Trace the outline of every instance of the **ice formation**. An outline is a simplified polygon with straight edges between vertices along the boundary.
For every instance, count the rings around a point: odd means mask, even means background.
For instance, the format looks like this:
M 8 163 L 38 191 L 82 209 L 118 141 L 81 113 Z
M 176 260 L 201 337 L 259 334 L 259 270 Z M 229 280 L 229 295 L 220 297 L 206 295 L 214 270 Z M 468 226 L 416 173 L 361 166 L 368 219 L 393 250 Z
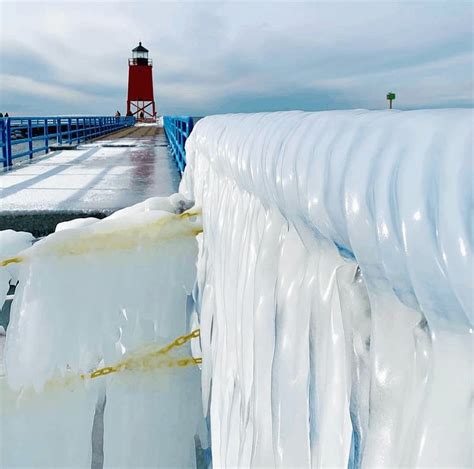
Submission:
M 0 259 L 11 258 L 0 269 L 0 303 L 10 284 L 18 282 L 5 349 L 6 377 L 0 374 L 0 466 L 135 467 L 194 467 L 197 447 L 207 448 L 207 426 L 211 429 L 212 455 L 214 467 L 472 467 L 471 437 L 472 363 L 472 110 L 389 111 L 373 112 L 360 110 L 311 113 L 295 112 L 216 116 L 200 120 L 187 142 L 187 166 L 179 193 L 167 198 L 156 197 L 119 211 L 104 220 L 82 219 L 59 224 L 55 233 L 35 243 L 29 233 L 0 232 Z M 175 355 L 203 357 L 202 370 L 196 367 L 148 371 L 149 361 L 143 360 L 139 371 L 128 370 L 95 380 L 80 378 L 81 374 L 142 354 L 198 327 L 202 334 Z
M 0 463 L 1 467 L 91 467 L 91 462 L 106 467 L 154 467 L 161 466 L 194 467 L 196 463 L 196 434 L 202 447 L 206 447 L 207 430 L 202 415 L 199 368 L 195 366 L 153 370 L 153 361 L 141 360 L 139 370 L 132 369 L 94 380 L 79 378 L 98 368 L 112 366 L 147 346 L 153 351 L 189 331 L 193 325 L 187 311 L 188 296 L 195 282 L 196 234 L 201 231 L 200 212 L 177 193 L 169 198 L 154 198 L 123 210 L 103 220 L 76 220 L 59 225 L 56 232 L 25 249 L 25 242 L 31 240 L 20 233 L 15 236 L 21 241 L 3 254 L 11 257 L 0 270 L 15 268 L 19 282 L 12 308 L 5 349 L 6 377 L 0 377 L 1 408 Z M 169 360 L 191 355 L 190 343 L 171 351 Z M 94 454 L 92 441 L 103 452 L 103 456 Z M 103 435 L 97 428 L 103 424 Z M 2 237 L 14 236 L 7 232 Z
M 34 238 L 30 233 L 22 232 L 16 232 L 12 230 L 6 230 L 4 231 L 0 231 L 0 260 L 8 257 L 12 257 L 20 251 L 26 249 L 33 244 Z M 17 265 L 12 264 L 6 268 L 0 268 L 0 309 L 4 302 L 10 286 L 10 284 L 16 284 L 18 273 Z
M 472 467 L 471 428 L 472 396 L 472 134 L 473 110 L 343 111 L 310 113 L 292 112 L 213 116 L 200 120 L 187 142 L 187 166 L 179 191 L 202 207 L 203 233 L 199 238 L 198 274 L 193 306 L 201 324 L 203 406 L 210 418 L 213 462 L 216 467 L 441 467 Z

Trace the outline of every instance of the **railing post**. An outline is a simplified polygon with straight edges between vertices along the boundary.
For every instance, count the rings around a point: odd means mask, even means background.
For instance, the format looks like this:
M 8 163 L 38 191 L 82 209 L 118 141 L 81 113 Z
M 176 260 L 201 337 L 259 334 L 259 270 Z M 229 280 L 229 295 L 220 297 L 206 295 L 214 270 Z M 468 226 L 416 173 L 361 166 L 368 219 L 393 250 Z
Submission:
M 61 120 L 62 119 L 58 118 L 56 120 L 56 142 L 57 144 L 61 144 L 62 143 L 61 126 Z
M 28 119 L 28 135 L 29 155 L 29 159 L 32 159 L 33 157 L 33 144 L 32 137 L 33 139 L 32 124 L 32 119 Z
M 1 118 L 0 121 L 0 130 L 2 141 L 2 149 L 3 167 L 7 167 L 8 163 L 7 156 L 7 148 L 6 135 L 5 122 L 3 118 Z
M 71 131 L 71 118 L 68 118 L 67 123 L 67 128 L 68 144 L 72 144 Z
M 5 140 L 4 123 L 3 118 L 0 118 L 0 135 L 2 147 L 2 161 L 4 168 L 6 165 L 6 145 Z
M 12 167 L 12 155 L 11 134 L 11 125 L 10 120 L 11 119 L 7 118 L 5 124 L 6 147 L 6 165 L 10 167 L 11 165 Z
M 6 121 L 5 126 L 6 142 L 6 162 L 8 167 L 12 166 L 13 162 L 12 154 L 11 135 L 11 123 L 9 118 L 7 118 Z
M 75 120 L 75 130 L 76 138 L 78 145 L 80 142 L 80 131 L 79 122 L 79 118 L 76 117 Z
M 44 135 L 45 149 L 45 153 L 46 155 L 49 151 L 49 129 L 48 120 L 46 117 L 44 120 Z

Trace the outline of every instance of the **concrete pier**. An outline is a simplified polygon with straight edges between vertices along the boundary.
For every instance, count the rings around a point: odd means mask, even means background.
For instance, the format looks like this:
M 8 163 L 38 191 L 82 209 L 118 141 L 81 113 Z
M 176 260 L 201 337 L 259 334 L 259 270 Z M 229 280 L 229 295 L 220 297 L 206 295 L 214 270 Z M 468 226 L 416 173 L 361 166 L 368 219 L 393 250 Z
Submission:
M 0 174 L 0 230 L 11 229 L 30 232 L 37 236 L 42 236 L 52 232 L 59 222 L 81 217 L 104 217 L 117 210 L 154 196 L 166 196 L 177 191 L 180 178 L 175 162 L 169 152 L 167 140 L 162 128 L 155 125 L 138 125 L 81 145 L 75 149 L 58 151 L 16 165 L 14 169 Z

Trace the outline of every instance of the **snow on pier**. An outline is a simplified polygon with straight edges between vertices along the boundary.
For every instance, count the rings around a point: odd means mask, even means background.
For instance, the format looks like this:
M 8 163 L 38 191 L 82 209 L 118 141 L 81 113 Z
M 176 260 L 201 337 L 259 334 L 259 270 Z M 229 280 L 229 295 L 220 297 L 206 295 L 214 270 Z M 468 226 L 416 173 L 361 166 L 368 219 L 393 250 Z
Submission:
M 169 153 L 167 140 L 162 129 L 155 125 L 127 128 L 111 136 L 80 145 L 75 149 L 54 152 L 42 157 L 37 157 L 29 162 L 15 166 L 13 170 L 0 174 L 0 230 L 9 228 L 35 232 L 36 235 L 43 235 L 53 231 L 58 222 L 83 216 L 95 216 L 102 217 L 124 207 L 135 204 L 153 196 L 165 196 L 176 192 L 180 177 L 175 164 Z

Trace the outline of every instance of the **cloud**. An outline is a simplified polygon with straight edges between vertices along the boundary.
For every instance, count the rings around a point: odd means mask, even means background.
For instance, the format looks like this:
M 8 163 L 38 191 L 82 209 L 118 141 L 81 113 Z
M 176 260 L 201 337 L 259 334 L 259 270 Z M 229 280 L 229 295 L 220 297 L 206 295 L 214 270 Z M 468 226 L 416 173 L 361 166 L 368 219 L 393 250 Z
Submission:
M 127 81 L 127 57 L 140 39 L 149 49 L 154 62 L 155 95 L 159 112 L 196 114 L 273 109 L 318 109 L 352 107 L 385 107 L 385 93 L 392 89 L 397 92 L 397 106 L 405 108 L 462 105 L 473 106 L 472 2 L 465 1 L 293 2 L 198 2 L 114 1 L 8 2 L 0 0 L 0 74 L 17 77 L 6 85 L 2 78 L 0 87 L 9 91 L 0 93 L 0 108 L 25 109 L 25 99 L 46 113 L 65 113 L 80 109 L 108 113 L 117 108 L 124 109 Z
M 73 88 L 46 83 L 22 76 L 9 75 L 5 74 L 0 74 L 0 85 L 1 95 L 11 93 L 34 96 L 49 99 L 53 99 L 57 101 L 69 103 L 77 103 L 85 100 L 90 101 L 94 97 L 88 94 L 78 91 Z

